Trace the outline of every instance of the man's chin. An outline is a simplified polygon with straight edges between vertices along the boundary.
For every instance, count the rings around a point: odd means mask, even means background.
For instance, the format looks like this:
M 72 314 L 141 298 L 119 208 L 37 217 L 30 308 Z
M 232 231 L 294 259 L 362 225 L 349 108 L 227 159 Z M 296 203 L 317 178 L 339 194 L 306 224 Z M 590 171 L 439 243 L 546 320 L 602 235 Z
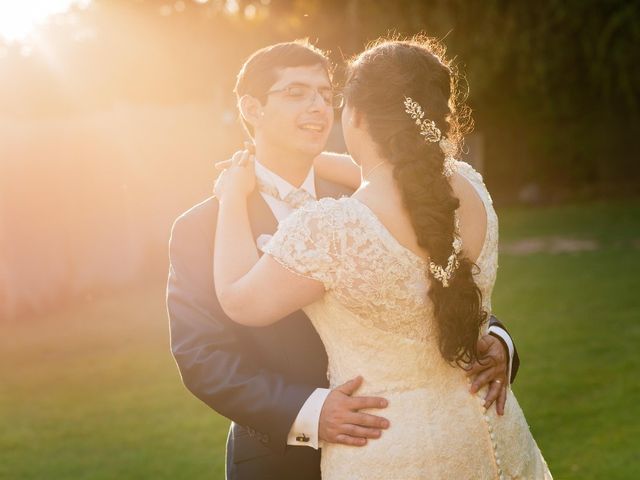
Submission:
M 315 142 L 305 142 L 299 145 L 298 150 L 302 152 L 307 155 L 313 156 L 314 158 L 325 150 L 327 142 L 326 138 L 322 140 Z

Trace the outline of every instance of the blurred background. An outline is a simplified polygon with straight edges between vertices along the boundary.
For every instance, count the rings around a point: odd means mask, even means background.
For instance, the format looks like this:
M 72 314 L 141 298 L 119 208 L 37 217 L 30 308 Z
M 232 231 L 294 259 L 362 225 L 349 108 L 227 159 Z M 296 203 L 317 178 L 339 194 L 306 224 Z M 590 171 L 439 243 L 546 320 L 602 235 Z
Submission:
M 214 162 L 228 157 L 243 141 L 232 89 L 238 69 L 251 52 L 271 43 L 306 37 L 330 54 L 337 66 L 381 35 L 425 33 L 442 39 L 466 76 L 477 129 L 469 140 L 469 157 L 483 173 L 501 217 L 501 268 L 494 300 L 497 315 L 508 324 L 524 360 L 514 388 L 556 478 L 640 478 L 638 405 L 640 400 L 638 380 L 640 328 L 637 272 L 640 265 L 640 3 L 635 1 L 373 0 L 28 0 L 0 2 L 0 374 L 0 478 L 222 478 L 226 421 L 197 402 L 183 388 L 168 350 L 168 329 L 163 297 L 170 226 L 177 215 L 210 194 L 215 176 Z M 329 148 L 342 149 L 339 124 Z

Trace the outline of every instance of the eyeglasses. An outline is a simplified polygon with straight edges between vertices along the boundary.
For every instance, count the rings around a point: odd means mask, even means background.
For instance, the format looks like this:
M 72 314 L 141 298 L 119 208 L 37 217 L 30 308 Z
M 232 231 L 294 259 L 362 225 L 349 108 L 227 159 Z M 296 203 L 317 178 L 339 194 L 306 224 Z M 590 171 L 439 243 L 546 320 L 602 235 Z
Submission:
M 278 93 L 284 93 L 284 97 L 291 101 L 312 104 L 315 100 L 317 95 L 319 94 L 326 105 L 336 109 L 342 108 L 344 104 L 344 95 L 340 92 L 335 92 L 329 88 L 324 88 L 316 89 L 307 85 L 291 85 L 281 89 L 271 90 L 265 93 L 268 95 Z

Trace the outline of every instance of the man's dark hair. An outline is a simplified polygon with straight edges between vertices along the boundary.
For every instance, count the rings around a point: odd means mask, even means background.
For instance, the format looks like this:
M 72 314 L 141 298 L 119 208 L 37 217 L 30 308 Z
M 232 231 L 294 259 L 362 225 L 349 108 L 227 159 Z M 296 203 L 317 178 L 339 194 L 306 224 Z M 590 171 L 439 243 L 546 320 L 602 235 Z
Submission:
M 278 78 L 278 70 L 290 67 L 321 65 L 325 70 L 330 80 L 332 79 L 332 66 L 325 52 L 314 46 L 306 39 L 298 40 L 271 45 L 258 50 L 251 55 L 244 63 L 238 74 L 234 90 L 238 101 L 247 94 L 256 98 L 263 104 L 267 101 L 266 94 Z M 252 137 L 254 129 L 244 121 L 241 116 L 242 123 Z

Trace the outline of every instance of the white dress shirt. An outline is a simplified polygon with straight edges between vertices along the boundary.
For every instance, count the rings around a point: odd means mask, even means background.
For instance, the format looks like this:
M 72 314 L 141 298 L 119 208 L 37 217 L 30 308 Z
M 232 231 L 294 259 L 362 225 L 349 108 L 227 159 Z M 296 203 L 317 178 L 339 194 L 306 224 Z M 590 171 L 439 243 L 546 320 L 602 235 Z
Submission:
M 507 332 L 502 328 L 497 325 L 493 325 L 488 328 L 488 333 L 492 333 L 500 337 L 504 341 L 507 346 L 509 354 L 509 359 L 507 371 L 507 388 L 510 388 L 512 366 L 514 354 L 514 347 L 513 342 L 511 338 Z
M 290 429 L 287 440 L 287 445 L 298 446 L 306 446 L 319 449 L 318 429 L 321 410 L 330 390 L 323 388 L 317 388 L 304 403 Z M 297 188 L 255 160 L 255 173 L 263 182 L 275 186 L 281 199 L 285 198 L 289 193 Z M 293 208 L 287 203 L 261 191 L 262 196 L 272 211 L 277 221 L 280 222 L 293 212 Z M 509 349 L 510 358 L 507 378 L 510 379 L 511 366 L 513 355 L 513 343 L 508 334 L 501 327 L 493 326 L 488 330 L 503 338 Z M 300 188 L 305 190 L 317 199 L 315 187 L 315 173 L 313 165 Z M 272 235 L 262 234 L 257 239 L 257 247 L 260 248 L 268 242 Z M 308 441 L 298 441 L 297 437 L 303 438 Z

